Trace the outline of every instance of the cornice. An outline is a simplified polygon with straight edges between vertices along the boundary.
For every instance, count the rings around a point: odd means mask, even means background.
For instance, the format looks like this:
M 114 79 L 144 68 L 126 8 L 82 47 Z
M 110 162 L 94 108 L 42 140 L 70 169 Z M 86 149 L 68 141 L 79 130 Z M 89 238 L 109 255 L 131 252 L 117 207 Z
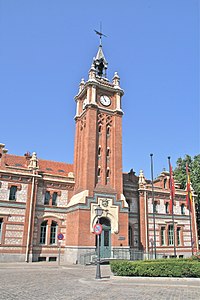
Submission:
M 122 115 L 124 114 L 123 110 L 116 109 L 112 110 L 108 108 L 105 108 L 101 106 L 97 106 L 99 105 L 97 104 L 90 103 L 86 105 L 86 108 L 90 109 L 95 109 L 99 111 L 101 111 L 108 114 L 113 115 L 113 114 Z M 81 115 L 76 115 L 74 118 L 75 122 L 76 121 L 81 118 L 83 117 L 86 112 L 86 109 L 84 111 L 79 114 Z
M 0 173 L 9 174 L 13 175 L 12 174 L 20 176 L 26 176 L 37 177 L 41 177 L 40 175 L 31 173 L 32 171 L 31 169 L 30 172 L 24 173 L 25 172 L 20 172 L 19 170 L 19 172 L 8 170 L 0 170 Z M 27 171 L 29 171 L 28 169 Z
M 69 177 L 66 177 L 59 175 L 48 174 L 48 175 L 44 173 L 45 176 L 42 176 L 42 179 L 45 181 L 57 182 L 70 183 L 74 184 L 75 182 L 75 180 L 73 179 L 69 179 Z M 67 178 L 65 179 L 60 179 L 62 178 Z M 54 178 L 51 178 L 51 176 L 54 177 Z M 57 176 L 58 179 L 56 179 Z
M 85 84 L 83 88 L 74 98 L 76 100 L 80 97 L 82 97 L 86 92 L 86 88 L 89 86 L 95 86 L 102 89 L 102 90 L 109 91 L 113 93 L 119 92 L 121 95 L 122 97 L 124 94 L 124 90 L 122 89 L 118 86 L 116 86 L 109 82 L 105 83 L 102 80 L 101 82 L 94 79 L 89 79 Z

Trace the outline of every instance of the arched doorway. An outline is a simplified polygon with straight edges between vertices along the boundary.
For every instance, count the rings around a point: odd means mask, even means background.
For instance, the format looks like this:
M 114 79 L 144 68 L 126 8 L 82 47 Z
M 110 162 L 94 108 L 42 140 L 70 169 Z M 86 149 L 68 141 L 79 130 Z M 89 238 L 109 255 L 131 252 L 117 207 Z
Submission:
M 102 227 L 103 229 L 101 234 L 100 237 L 100 257 L 103 258 L 110 258 L 111 256 L 111 224 L 109 219 L 104 217 L 103 217 L 99 220 Z

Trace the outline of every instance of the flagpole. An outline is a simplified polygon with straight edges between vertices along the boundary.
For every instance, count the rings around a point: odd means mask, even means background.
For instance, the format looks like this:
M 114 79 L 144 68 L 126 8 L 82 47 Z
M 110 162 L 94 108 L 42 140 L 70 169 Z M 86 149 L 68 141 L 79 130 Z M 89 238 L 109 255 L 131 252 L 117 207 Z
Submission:
M 190 229 L 190 233 L 191 243 L 192 257 L 194 254 L 193 247 L 193 243 L 192 228 L 191 213 L 192 206 L 191 203 L 191 195 L 192 197 L 191 192 L 190 184 L 189 175 L 188 165 L 186 162 L 186 170 L 187 180 L 186 184 L 187 184 L 186 188 L 187 192 L 187 203 L 188 201 L 187 206 L 189 207 L 187 207 L 189 211 L 189 215 Z
M 153 174 L 153 154 L 150 154 L 151 160 L 151 174 L 152 190 L 152 194 L 153 210 L 153 220 L 154 236 L 154 249 L 155 259 L 157 258 L 156 249 L 156 231 L 155 216 L 155 208 L 154 193 L 154 188 L 153 179 L 154 181 Z
M 199 250 L 198 235 L 197 232 L 197 224 L 195 220 L 194 222 L 195 232 L 194 236 L 195 235 L 196 245 L 197 253 Z M 196 220 L 196 213 L 194 200 L 194 196 L 192 196 L 192 205 L 193 215 L 193 219 Z
M 191 243 L 192 257 L 194 255 L 193 246 L 193 242 L 192 229 L 191 215 L 191 211 L 189 211 L 189 215 L 190 227 L 190 233 Z
M 169 167 L 170 177 L 170 195 L 172 203 L 172 212 L 171 210 L 172 216 L 173 231 L 174 247 L 174 256 L 176 259 L 176 246 L 175 233 L 175 229 L 174 214 L 174 200 L 172 188 L 172 177 L 171 170 L 170 155 L 168 158 Z

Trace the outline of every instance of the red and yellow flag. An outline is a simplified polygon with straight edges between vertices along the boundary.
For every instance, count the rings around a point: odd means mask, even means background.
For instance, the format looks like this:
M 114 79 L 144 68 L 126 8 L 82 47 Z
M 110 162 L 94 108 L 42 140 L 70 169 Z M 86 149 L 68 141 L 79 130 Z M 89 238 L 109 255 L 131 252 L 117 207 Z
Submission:
M 192 199 L 191 186 L 190 179 L 190 175 L 188 167 L 188 165 L 186 162 L 186 176 L 187 180 L 186 185 L 186 205 L 189 211 L 190 210 L 191 212 L 192 208 Z
M 174 200 L 175 196 L 175 186 L 174 182 L 173 173 L 172 167 L 170 162 L 169 161 L 170 177 L 170 200 L 169 211 L 171 215 L 173 211 Z

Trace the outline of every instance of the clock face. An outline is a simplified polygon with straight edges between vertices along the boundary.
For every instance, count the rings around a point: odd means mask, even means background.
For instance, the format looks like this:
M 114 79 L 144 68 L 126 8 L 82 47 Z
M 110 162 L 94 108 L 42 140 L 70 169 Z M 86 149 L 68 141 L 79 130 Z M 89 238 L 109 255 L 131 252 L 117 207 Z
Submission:
M 100 97 L 100 101 L 102 105 L 107 106 L 109 106 L 111 103 L 111 101 L 109 97 L 105 95 L 104 95 Z

